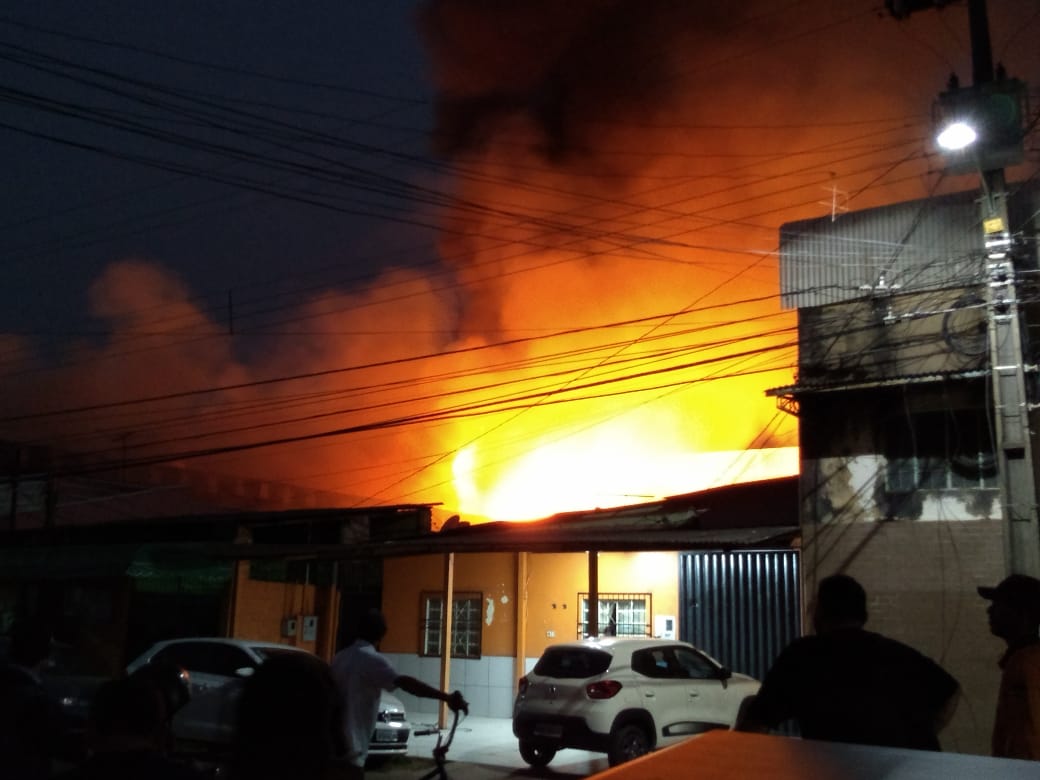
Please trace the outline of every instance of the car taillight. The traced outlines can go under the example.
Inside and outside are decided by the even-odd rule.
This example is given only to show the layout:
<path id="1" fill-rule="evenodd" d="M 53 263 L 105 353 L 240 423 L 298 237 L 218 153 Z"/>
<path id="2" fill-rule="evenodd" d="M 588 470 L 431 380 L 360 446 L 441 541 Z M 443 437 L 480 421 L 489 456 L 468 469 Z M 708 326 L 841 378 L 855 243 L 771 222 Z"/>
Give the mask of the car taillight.
<path id="1" fill-rule="evenodd" d="M 622 688 L 622 684 L 614 680 L 605 680 L 591 683 L 586 686 L 586 693 L 590 699 L 609 699 L 616 695 Z"/>
<path id="2" fill-rule="evenodd" d="M 525 676 L 518 681 L 518 695 L 525 695 L 529 685 L 528 678 Z"/>

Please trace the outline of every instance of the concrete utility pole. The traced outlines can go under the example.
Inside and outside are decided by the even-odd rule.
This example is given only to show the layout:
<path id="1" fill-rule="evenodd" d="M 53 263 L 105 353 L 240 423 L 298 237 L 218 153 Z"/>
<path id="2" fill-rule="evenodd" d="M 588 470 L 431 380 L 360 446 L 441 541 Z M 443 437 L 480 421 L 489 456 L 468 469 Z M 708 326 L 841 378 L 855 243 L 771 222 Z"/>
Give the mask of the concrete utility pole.
<path id="1" fill-rule="evenodd" d="M 995 80 L 985 0 L 968 0 L 973 83 L 970 89 L 959 89 L 955 82 L 940 98 L 940 106 L 969 109 L 976 117 L 989 119 L 989 137 L 980 137 L 980 145 L 990 147 L 965 156 L 981 177 L 982 195 L 979 201 L 986 260 L 987 304 L 996 452 L 1003 516 L 1006 525 L 1005 548 L 1008 570 L 1040 577 L 1040 528 L 1038 524 L 1036 483 L 1029 420 L 1029 400 L 1026 390 L 1022 335 L 1012 238 L 1009 226 L 1004 165 L 1015 161 L 1015 151 L 1021 148 L 1021 121 L 1016 128 L 1011 120 L 1001 126 L 993 111 L 1010 108 L 1010 117 L 1016 117 L 1016 91 L 1022 84 L 1005 80 L 1002 74 Z M 885 4 L 895 18 L 903 18 L 916 11 L 948 4 L 937 0 L 890 0 Z"/>
<path id="2" fill-rule="evenodd" d="M 1030 435 L 1019 307 L 1007 209 L 1004 170 L 983 171 L 982 219 L 987 263 L 990 350 L 998 471 L 1008 531 L 1005 546 L 1009 571 L 1040 577 L 1040 531 L 1037 520 L 1035 476 Z"/>

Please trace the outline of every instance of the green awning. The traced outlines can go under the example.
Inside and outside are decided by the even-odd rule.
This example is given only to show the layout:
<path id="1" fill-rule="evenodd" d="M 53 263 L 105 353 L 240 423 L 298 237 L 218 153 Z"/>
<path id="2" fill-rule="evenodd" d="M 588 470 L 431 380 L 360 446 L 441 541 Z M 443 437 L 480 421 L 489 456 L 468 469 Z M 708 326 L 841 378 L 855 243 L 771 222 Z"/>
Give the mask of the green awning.
<path id="1" fill-rule="evenodd" d="M 231 580 L 233 565 L 231 561 L 214 559 L 206 554 L 207 545 L 142 545 L 126 570 L 126 575 L 134 579 L 136 590 L 166 593 L 207 593 L 220 590 Z"/>
<path id="2" fill-rule="evenodd" d="M 131 544 L 26 546 L 0 548 L 0 582 L 47 582 L 123 578 L 132 578 L 139 589 L 165 592 L 187 590 L 198 592 L 220 588 L 230 580 L 232 568 L 231 561 L 215 559 L 207 554 L 208 544 Z"/>

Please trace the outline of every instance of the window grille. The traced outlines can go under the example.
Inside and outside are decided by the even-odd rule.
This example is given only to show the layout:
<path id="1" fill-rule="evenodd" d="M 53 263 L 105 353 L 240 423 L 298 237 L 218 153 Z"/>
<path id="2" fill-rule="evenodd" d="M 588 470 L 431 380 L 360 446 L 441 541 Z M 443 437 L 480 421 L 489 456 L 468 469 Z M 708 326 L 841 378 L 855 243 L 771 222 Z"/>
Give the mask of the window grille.
<path id="1" fill-rule="evenodd" d="M 886 448 L 886 488 L 889 493 L 907 493 L 918 490 L 981 489 L 998 487 L 994 444 L 988 421 L 983 413 L 972 410 L 945 410 L 947 411 L 894 416 L 888 424 Z"/>
<path id="2" fill-rule="evenodd" d="M 452 628 L 450 645 L 452 658 L 481 658 L 482 621 L 481 609 L 483 602 L 482 593 L 459 593 L 453 595 Z M 444 595 L 440 593 L 422 593 L 422 610 L 423 620 L 421 636 L 421 656 L 442 656 L 441 637 L 443 632 L 444 610 Z"/>
<path id="3" fill-rule="evenodd" d="M 598 633 L 602 636 L 612 635 L 623 636 L 651 636 L 650 617 L 652 613 L 652 593 L 603 593 L 598 595 Z M 588 623 L 588 593 L 578 593 L 579 599 L 581 620 L 578 626 L 578 638 L 589 636 Z"/>

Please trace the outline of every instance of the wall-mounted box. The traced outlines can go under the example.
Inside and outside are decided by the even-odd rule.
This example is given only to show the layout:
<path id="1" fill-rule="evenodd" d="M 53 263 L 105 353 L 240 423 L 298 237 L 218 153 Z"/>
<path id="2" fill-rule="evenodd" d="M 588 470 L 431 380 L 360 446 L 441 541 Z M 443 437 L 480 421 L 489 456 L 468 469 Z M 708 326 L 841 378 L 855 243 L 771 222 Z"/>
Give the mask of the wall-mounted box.
<path id="1" fill-rule="evenodd" d="M 654 618 L 654 636 L 659 638 L 673 640 L 676 638 L 676 620 L 674 615 L 656 615 Z"/>

